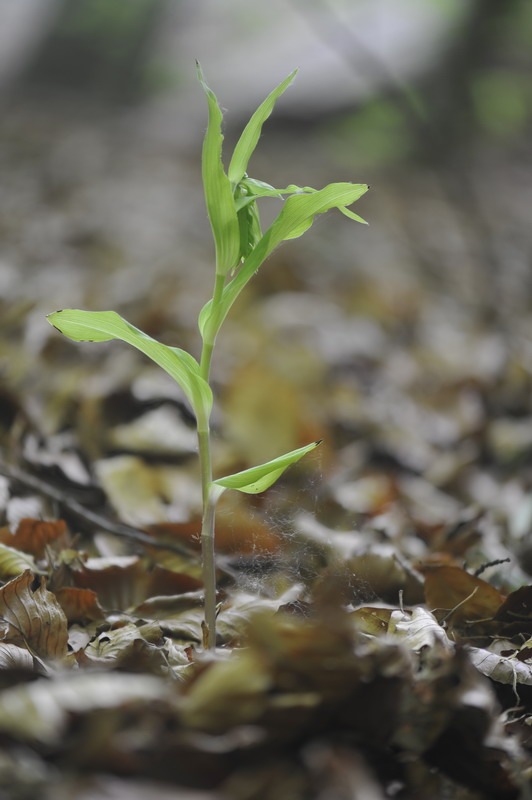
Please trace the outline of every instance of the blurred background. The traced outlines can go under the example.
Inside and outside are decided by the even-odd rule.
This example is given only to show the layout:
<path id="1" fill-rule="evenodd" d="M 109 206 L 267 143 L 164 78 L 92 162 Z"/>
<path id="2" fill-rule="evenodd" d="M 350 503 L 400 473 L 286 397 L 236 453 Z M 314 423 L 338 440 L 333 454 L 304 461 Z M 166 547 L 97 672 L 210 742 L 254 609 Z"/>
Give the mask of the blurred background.
<path id="1" fill-rule="evenodd" d="M 339 179 L 372 184 L 356 209 L 371 225 L 363 228 L 334 213 L 320 219 L 304 238 L 283 247 L 260 273 L 221 340 L 215 378 L 226 386 L 235 364 L 261 358 L 276 337 L 291 343 L 283 373 L 294 381 L 296 361 L 305 391 L 324 376 L 312 358 L 349 367 L 356 375 L 350 392 L 368 383 L 368 368 L 388 363 L 385 382 L 430 380 L 430 369 L 450 370 L 449 380 L 494 381 L 518 349 L 519 398 L 524 397 L 532 364 L 531 266 L 532 148 L 532 5 L 525 0 L 271 0 L 266 4 L 239 0 L 127 0 L 0 0 L 0 173 L 0 306 L 3 337 L 0 363 L 3 382 L 28 394 L 81 392 L 78 372 L 80 352 L 97 373 L 102 367 L 102 350 L 60 344 L 43 315 L 60 307 L 114 308 L 154 335 L 177 342 L 197 353 L 196 316 L 210 290 L 213 252 L 200 181 L 201 142 L 206 123 L 206 105 L 195 74 L 196 57 L 226 112 L 226 146 L 230 146 L 260 100 L 296 66 L 301 72 L 267 124 L 249 172 L 273 185 L 296 183 L 317 186 Z M 226 390 L 242 429 L 241 390 L 258 377 L 251 372 Z M 390 367 L 384 349 L 414 343 L 429 348 L 414 358 L 395 352 Z M 293 331 L 314 325 L 318 330 L 297 350 Z M 64 426 L 66 399 L 48 426 Z M 421 429 L 406 412 L 398 427 Z M 340 397 L 335 414 L 353 420 Z M 129 380 L 122 350 L 118 376 Z M 529 414 L 520 398 L 510 413 Z M 299 400 L 292 415 L 301 420 Z M 64 367 L 70 358 L 70 384 Z"/>
<path id="2" fill-rule="evenodd" d="M 55 306 L 91 301 L 86 293 L 101 279 L 110 303 L 123 303 L 137 295 L 159 301 L 165 277 L 194 286 L 211 253 L 199 179 L 200 144 L 205 124 L 204 99 L 195 79 L 194 58 L 198 59 L 225 109 L 228 145 L 266 92 L 297 65 L 301 72 L 269 123 L 253 165 L 256 176 L 270 182 L 319 184 L 335 179 L 371 182 L 372 190 L 361 211 L 372 224 L 368 231 L 354 230 L 341 220 L 318 225 L 297 257 L 315 264 L 323 282 L 339 279 L 338 271 L 393 283 L 417 280 L 419 271 L 437 292 L 451 292 L 493 318 L 528 307 L 530 296 L 532 170 L 530 140 L 532 105 L 532 8 L 526 0 L 302 0 L 272 0 L 268 5 L 237 0 L 129 0 L 125 3 L 96 0 L 0 0 L 0 62 L 2 187 L 0 205 L 0 292 L 41 299 L 56 298 Z M 348 258 L 337 256 L 338 248 L 347 248 Z"/>

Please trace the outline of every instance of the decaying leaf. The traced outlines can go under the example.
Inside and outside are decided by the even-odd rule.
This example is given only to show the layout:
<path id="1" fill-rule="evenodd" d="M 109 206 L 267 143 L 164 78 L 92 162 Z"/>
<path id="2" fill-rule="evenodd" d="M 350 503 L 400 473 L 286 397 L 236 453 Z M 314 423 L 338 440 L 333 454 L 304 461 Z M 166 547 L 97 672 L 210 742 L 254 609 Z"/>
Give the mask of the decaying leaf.
<path id="1" fill-rule="evenodd" d="M 0 692 L 0 730 L 11 738 L 25 742 L 39 741 L 50 745 L 58 740 L 67 724 L 70 715 L 87 713 L 96 710 L 131 706 L 136 704 L 147 705 L 158 700 L 168 700 L 168 688 L 165 683 L 149 675 L 133 675 L 113 673 L 103 674 L 87 672 L 83 673 L 67 673 L 52 680 L 40 679 L 33 683 Z"/>
<path id="2" fill-rule="evenodd" d="M 63 587 L 54 592 L 57 599 L 66 616 L 68 623 L 95 621 L 103 619 L 105 613 L 99 603 L 97 595 L 95 592 L 89 589 L 82 589 L 75 587 Z"/>
<path id="3" fill-rule="evenodd" d="M 34 671 L 35 664 L 33 656 L 29 653 L 27 649 L 18 646 L 14 644 L 1 642 L 0 645 L 0 670 L 13 670 Z"/>
<path id="4" fill-rule="evenodd" d="M 32 570 L 34 573 L 39 571 L 32 556 L 5 544 L 0 544 L 0 578 L 10 578 L 19 575 L 26 570 Z"/>
<path id="5" fill-rule="evenodd" d="M 504 601 L 503 595 L 487 582 L 473 575 L 458 567 L 444 565 L 442 566 L 427 566 L 423 569 L 425 576 L 425 596 L 428 607 L 440 618 L 445 618 L 449 625 L 455 626 L 469 622 L 493 619 Z"/>
<path id="6" fill-rule="evenodd" d="M 410 613 L 398 610 L 391 613 L 389 624 L 389 632 L 401 637 L 405 644 L 413 650 L 418 651 L 424 648 L 433 648 L 436 644 L 446 650 L 452 650 L 453 646 L 443 629 L 431 613 L 422 608 L 418 607 Z"/>
<path id="7" fill-rule="evenodd" d="M 127 623 L 105 631 L 89 644 L 79 656 L 78 661 L 84 666 L 119 668 L 125 669 L 130 672 L 145 672 L 151 674 L 159 674 L 167 665 L 166 659 L 161 648 L 163 643 L 162 630 L 155 624 L 146 624 L 138 626 L 132 623 Z"/>
<path id="8" fill-rule="evenodd" d="M 510 656 L 504 656 L 486 649 L 468 646 L 467 649 L 472 662 L 475 666 L 482 674 L 498 683 L 507 684 L 514 686 L 521 685 L 532 686 L 532 664 L 519 659 L 519 650 Z"/>
<path id="9" fill-rule="evenodd" d="M 0 613 L 2 637 L 5 642 L 27 646 L 41 658 L 50 660 L 61 659 L 66 655 L 68 634 L 66 617 L 54 594 L 46 590 L 43 577 L 36 589 L 32 588 L 36 577 L 28 570 L 8 583 L 0 589 Z"/>
<path id="10" fill-rule="evenodd" d="M 196 590 L 202 585 L 201 581 L 190 575 L 172 571 L 157 565 L 153 566 L 146 560 L 133 556 L 121 556 L 110 558 L 92 558 L 72 569 L 72 578 L 78 588 L 91 590 L 96 593 L 99 603 L 108 610 L 124 610 L 139 605 L 147 598 L 155 596 L 176 595 Z"/>
<path id="11" fill-rule="evenodd" d="M 15 532 L 11 533 L 8 528 L 0 529 L 0 541 L 4 544 L 30 554 L 39 559 L 44 555 L 46 547 L 53 545 L 56 550 L 61 546 L 67 547 L 68 532 L 66 524 L 63 520 L 46 521 L 32 518 L 22 518 L 19 523 Z"/>

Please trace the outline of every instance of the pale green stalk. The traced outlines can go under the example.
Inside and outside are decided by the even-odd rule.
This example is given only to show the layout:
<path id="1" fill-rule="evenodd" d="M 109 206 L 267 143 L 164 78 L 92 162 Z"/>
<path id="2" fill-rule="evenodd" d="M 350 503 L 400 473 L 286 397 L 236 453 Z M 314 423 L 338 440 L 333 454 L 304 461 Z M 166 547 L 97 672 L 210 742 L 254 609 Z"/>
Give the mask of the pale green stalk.
<path id="1" fill-rule="evenodd" d="M 202 564 L 204 588 L 205 626 L 204 638 L 206 647 L 210 649 L 215 648 L 216 642 L 216 572 L 214 542 L 214 535 L 216 496 L 209 491 L 213 478 L 212 469 L 211 443 L 209 418 L 207 418 L 203 427 L 198 426 L 198 446 L 200 465 L 202 496 L 202 523 L 201 536 Z M 204 340 L 200 363 L 200 375 L 209 384 L 210 369 L 215 341 Z M 215 308 L 219 303 L 223 292 L 225 281 L 225 276 L 216 272 L 212 301 Z"/>

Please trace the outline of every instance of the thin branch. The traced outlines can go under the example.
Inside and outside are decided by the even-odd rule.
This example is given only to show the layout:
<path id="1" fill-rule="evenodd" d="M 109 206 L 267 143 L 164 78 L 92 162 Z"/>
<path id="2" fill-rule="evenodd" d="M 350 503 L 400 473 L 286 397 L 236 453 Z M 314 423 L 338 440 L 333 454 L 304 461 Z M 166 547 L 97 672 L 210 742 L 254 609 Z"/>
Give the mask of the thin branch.
<path id="1" fill-rule="evenodd" d="M 74 518 L 90 524 L 112 535 L 130 540 L 142 545 L 172 552 L 190 557 L 194 554 L 183 545 L 158 541 L 139 529 L 121 522 L 114 521 L 87 508 L 77 501 L 65 496 L 64 492 L 47 482 L 16 467 L 6 463 L 0 459 L 0 474 L 55 501 L 67 510 Z"/>

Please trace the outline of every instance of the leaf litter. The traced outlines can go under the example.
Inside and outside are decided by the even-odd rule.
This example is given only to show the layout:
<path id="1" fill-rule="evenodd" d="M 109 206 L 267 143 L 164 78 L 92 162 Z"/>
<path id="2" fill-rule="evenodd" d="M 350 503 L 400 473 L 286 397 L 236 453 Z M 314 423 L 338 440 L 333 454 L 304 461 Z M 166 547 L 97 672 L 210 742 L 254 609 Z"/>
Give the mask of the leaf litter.
<path id="1" fill-rule="evenodd" d="M 37 353 L 23 346 L 30 308 L 14 307 L 2 318 L 3 360 L 11 364 L 0 396 L 1 462 L 0 511 L 0 790 L 14 797 L 189 797 L 193 800 L 276 798 L 526 798 L 532 773 L 532 555 L 530 348 L 526 325 L 516 320 L 499 333 L 466 309 L 406 280 L 394 296 L 377 280 L 331 289 L 322 318 L 312 284 L 295 263 L 274 257 L 263 287 L 235 310 L 215 371 L 228 433 L 214 453 L 216 475 L 236 472 L 281 451 L 324 437 L 322 448 L 265 495 L 221 501 L 218 529 L 218 646 L 214 655 L 203 652 L 197 479 L 190 420 L 182 399 L 142 361 L 109 349 L 96 354 L 59 342 L 47 331 Z M 166 341 L 188 336 L 168 323 L 171 295 L 162 306 L 149 297 L 133 299 L 135 322 Z"/>

